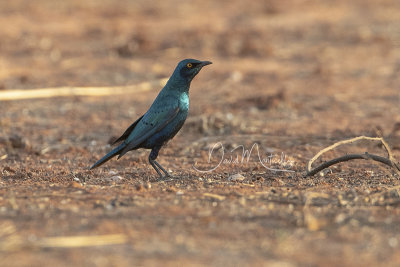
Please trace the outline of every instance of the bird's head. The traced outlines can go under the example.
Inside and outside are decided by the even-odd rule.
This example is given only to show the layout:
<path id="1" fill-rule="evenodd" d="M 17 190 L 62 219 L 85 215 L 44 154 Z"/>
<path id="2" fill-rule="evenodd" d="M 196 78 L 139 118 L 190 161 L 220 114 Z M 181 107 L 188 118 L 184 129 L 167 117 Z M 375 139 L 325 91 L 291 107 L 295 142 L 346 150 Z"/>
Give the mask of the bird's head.
<path id="1" fill-rule="evenodd" d="M 208 61 L 201 61 L 193 59 L 186 59 L 181 61 L 178 65 L 176 69 L 176 71 L 181 77 L 190 82 L 200 71 L 203 67 L 207 65 L 212 64 L 212 62 Z"/>

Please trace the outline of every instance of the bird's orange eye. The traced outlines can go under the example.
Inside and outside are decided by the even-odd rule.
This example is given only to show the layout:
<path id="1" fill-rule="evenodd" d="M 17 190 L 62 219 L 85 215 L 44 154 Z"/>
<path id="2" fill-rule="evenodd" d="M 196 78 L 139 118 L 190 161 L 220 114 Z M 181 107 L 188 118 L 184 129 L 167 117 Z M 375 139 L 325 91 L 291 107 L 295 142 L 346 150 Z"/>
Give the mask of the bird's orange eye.
<path id="1" fill-rule="evenodd" d="M 187 68 L 192 68 L 192 63 L 187 63 Z"/>

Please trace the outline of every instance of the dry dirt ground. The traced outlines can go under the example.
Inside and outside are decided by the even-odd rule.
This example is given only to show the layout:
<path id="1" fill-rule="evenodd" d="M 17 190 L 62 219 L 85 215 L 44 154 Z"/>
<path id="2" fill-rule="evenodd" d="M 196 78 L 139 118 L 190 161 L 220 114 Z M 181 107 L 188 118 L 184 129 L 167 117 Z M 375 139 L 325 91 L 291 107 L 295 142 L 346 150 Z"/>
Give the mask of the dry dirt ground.
<path id="1" fill-rule="evenodd" d="M 161 151 L 159 161 L 178 179 L 158 182 L 155 171 L 147 163 L 148 150 L 135 151 L 92 171 L 87 168 L 112 148 L 108 144 L 147 109 L 161 88 L 156 86 L 150 90 L 105 96 L 82 96 L 0 101 L 0 266 L 196 266 L 205 265 L 222 266 L 400 266 L 400 177 L 388 168 L 370 161 L 354 161 L 337 165 L 322 174 L 309 178 L 303 178 L 306 162 L 321 149 L 337 141 L 360 135 L 376 136 L 381 133 L 393 149 L 394 156 L 400 159 L 400 4 L 399 0 L 309 1 L 211 1 L 205 0 L 141 1 L 15 0 L 0 2 L 0 94 L 7 90 L 70 86 L 124 86 L 168 77 L 179 60 L 189 57 L 214 61 L 213 65 L 206 67 L 191 84 L 191 113 L 181 132 Z M 379 144 L 364 141 L 335 150 L 323 156 L 322 160 L 356 152 L 385 153 Z M 248 150 L 257 143 L 264 166 L 295 172 L 277 172 L 266 169 L 259 163 L 256 146 L 248 161 L 236 147 L 242 145 Z M 217 165 L 223 155 L 225 160 L 212 172 L 197 172 L 193 166 L 204 171 Z M 219 142 L 225 147 L 215 149 L 208 163 L 209 149 Z"/>

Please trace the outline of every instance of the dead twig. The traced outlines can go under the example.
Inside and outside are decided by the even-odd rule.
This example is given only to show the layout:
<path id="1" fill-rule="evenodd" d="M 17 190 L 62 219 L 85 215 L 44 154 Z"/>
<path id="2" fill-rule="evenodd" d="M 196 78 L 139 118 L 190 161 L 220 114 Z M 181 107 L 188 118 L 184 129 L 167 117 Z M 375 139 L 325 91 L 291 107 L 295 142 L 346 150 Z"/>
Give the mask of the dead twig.
<path id="1" fill-rule="evenodd" d="M 371 159 L 375 161 L 380 162 L 392 168 L 400 175 L 400 168 L 399 164 L 395 162 L 393 155 L 389 146 L 385 140 L 381 137 L 372 137 L 360 136 L 351 139 L 339 141 L 332 145 L 323 149 L 316 154 L 308 163 L 306 171 L 306 177 L 312 176 L 321 171 L 333 165 L 338 163 L 356 159 L 362 159 L 367 160 Z M 335 148 L 341 145 L 351 143 L 362 139 L 367 140 L 376 141 L 380 141 L 388 154 L 388 158 L 372 154 L 366 152 L 363 154 L 351 154 L 347 155 L 325 162 L 313 169 L 312 170 L 312 165 L 322 154 Z"/>

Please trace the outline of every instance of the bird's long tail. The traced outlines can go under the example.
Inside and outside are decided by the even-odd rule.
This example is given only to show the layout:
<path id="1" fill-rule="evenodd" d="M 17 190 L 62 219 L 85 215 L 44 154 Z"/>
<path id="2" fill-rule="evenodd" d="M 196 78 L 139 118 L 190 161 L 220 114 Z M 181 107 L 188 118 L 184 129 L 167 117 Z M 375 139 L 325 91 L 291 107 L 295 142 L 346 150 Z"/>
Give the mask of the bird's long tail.
<path id="1" fill-rule="evenodd" d="M 91 165 L 90 170 L 96 168 L 100 166 L 112 158 L 117 155 L 119 155 L 126 145 L 123 143 L 121 144 L 115 148 L 98 161 L 92 166 Z"/>

